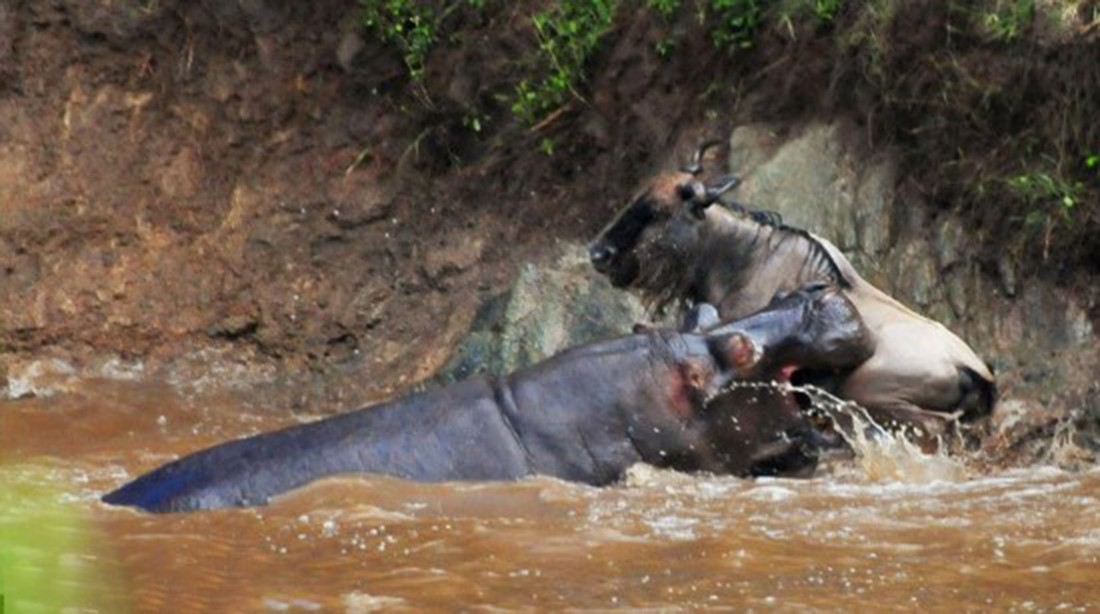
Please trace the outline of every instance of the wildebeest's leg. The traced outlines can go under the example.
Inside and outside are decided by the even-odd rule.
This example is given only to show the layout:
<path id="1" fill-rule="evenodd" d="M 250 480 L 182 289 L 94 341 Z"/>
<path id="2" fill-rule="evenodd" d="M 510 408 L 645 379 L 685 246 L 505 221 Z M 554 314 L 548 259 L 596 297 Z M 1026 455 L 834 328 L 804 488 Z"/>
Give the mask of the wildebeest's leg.
<path id="1" fill-rule="evenodd" d="M 888 403 L 876 405 L 874 409 L 874 419 L 879 423 L 866 426 L 865 436 L 877 437 L 883 434 L 880 429 L 896 432 L 900 432 L 927 452 L 933 452 L 938 449 L 944 438 L 958 422 L 959 414 L 949 414 L 927 410 L 902 400 L 894 400 Z"/>
<path id="2" fill-rule="evenodd" d="M 679 330 L 684 333 L 700 333 L 716 326 L 720 323 L 719 315 L 715 306 L 709 303 L 698 303 L 684 313 Z"/>

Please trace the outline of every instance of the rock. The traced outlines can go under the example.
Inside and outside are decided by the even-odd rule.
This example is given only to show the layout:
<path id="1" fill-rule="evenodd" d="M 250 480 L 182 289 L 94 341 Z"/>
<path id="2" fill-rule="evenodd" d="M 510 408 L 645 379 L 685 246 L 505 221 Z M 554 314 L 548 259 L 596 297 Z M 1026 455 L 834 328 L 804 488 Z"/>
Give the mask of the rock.
<path id="1" fill-rule="evenodd" d="M 183 148 L 164 166 L 159 178 L 159 185 L 162 192 L 167 198 L 189 198 L 199 191 L 204 175 L 201 161 L 197 153 L 189 148 Z"/>
<path id="2" fill-rule="evenodd" d="M 997 260 L 997 269 L 1005 294 L 1010 297 L 1015 297 L 1017 293 L 1017 280 L 1015 264 L 1007 256 L 1003 256 Z"/>
<path id="3" fill-rule="evenodd" d="M 963 258 L 965 236 L 961 221 L 953 217 L 948 217 L 939 224 L 935 246 L 940 267 L 945 269 L 959 263 Z"/>
<path id="4" fill-rule="evenodd" d="M 428 278 L 434 282 L 438 282 L 451 275 L 464 271 L 477 263 L 481 258 L 484 248 L 484 240 L 474 235 L 469 235 L 450 242 L 430 251 L 425 255 L 423 269 Z"/>
<path id="5" fill-rule="evenodd" d="M 629 333 L 633 324 L 647 319 L 644 308 L 631 294 L 612 288 L 605 278 L 592 272 L 583 245 L 565 245 L 557 255 L 540 265 L 529 263 L 523 266 L 511 288 L 503 294 L 488 300 L 480 309 L 471 326 L 470 332 L 458 346 L 448 363 L 433 379 L 438 383 L 449 383 L 480 373 L 504 374 L 535 363 L 562 350 L 588 342 Z"/>
<path id="6" fill-rule="evenodd" d="M 17 399 L 31 397 L 48 397 L 71 390 L 77 380 L 75 368 L 67 362 L 58 358 L 36 359 L 25 362 L 17 361 L 6 366 L 8 371 L 6 390 L 0 390 L 0 398 Z"/>
<path id="7" fill-rule="evenodd" d="M 842 124 L 812 124 L 791 137 L 781 137 L 767 126 L 753 125 L 737 128 L 730 137 L 731 156 L 730 170 L 745 180 L 734 196 L 741 202 L 752 207 L 779 212 L 786 223 L 809 229 L 829 239 L 842 249 L 868 279 L 878 283 L 893 276 L 880 262 L 893 243 L 892 230 L 894 225 L 896 162 L 889 156 L 874 158 L 844 145 L 846 126 Z"/>
<path id="8" fill-rule="evenodd" d="M 65 0 L 64 4 L 75 28 L 86 34 L 99 35 L 122 42 L 128 41 L 139 35 L 146 24 L 152 22 L 162 14 L 172 10 L 161 3 L 150 3 L 143 0 L 113 0 L 109 2 L 95 1 Z"/>
<path id="9" fill-rule="evenodd" d="M 220 337 L 228 339 L 234 339 L 254 333 L 258 327 L 258 321 L 254 316 L 237 314 L 229 316 L 212 326 L 208 329 L 207 334 L 214 337 Z"/>
<path id="10" fill-rule="evenodd" d="M 342 37 L 336 49 L 336 55 L 338 63 L 345 72 L 351 72 L 353 68 L 355 60 L 364 47 L 364 43 L 362 38 L 357 30 L 352 30 L 345 33 Z"/>
<path id="11" fill-rule="evenodd" d="M 16 70 L 14 63 L 15 55 L 14 44 L 16 29 L 16 13 L 13 7 L 4 2 L 0 7 L 0 77 L 5 83 Z M 0 91 L 4 90 L 4 85 L 0 84 Z"/>

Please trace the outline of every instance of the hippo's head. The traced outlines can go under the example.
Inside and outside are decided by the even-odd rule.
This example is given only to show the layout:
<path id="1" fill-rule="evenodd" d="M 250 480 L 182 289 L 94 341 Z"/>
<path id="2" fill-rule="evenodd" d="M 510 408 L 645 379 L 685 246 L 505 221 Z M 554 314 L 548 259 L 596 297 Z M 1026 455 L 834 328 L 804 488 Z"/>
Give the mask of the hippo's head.
<path id="1" fill-rule="evenodd" d="M 867 329 L 851 301 L 836 288 L 816 283 L 776 297 L 765 309 L 751 316 L 713 329 L 707 333 L 707 338 L 723 349 L 729 346 L 728 339 L 741 336 L 740 345 L 754 350 L 752 359 L 744 359 L 738 380 L 789 381 L 792 377 L 813 380 L 852 368 L 868 358 L 873 349 Z M 716 450 L 721 450 L 730 472 L 751 475 L 793 475 L 810 471 L 816 466 L 819 449 L 838 447 L 842 443 L 835 432 L 818 430 L 807 418 L 793 395 L 780 389 L 779 388 L 735 389 L 713 398 L 707 407 L 708 435 Z"/>
<path id="2" fill-rule="evenodd" d="M 607 276 L 613 285 L 620 288 L 635 287 L 654 295 L 658 304 L 673 296 L 683 295 L 683 266 L 693 255 L 700 238 L 700 227 L 708 208 L 719 201 L 720 197 L 741 182 L 736 177 L 726 176 L 704 184 L 697 178 L 703 171 L 702 162 L 707 150 L 717 145 L 717 140 L 702 144 L 689 163 L 678 171 L 658 176 L 624 209 L 604 229 L 591 244 L 589 250 L 590 260 L 598 272 Z"/>
<path id="3" fill-rule="evenodd" d="M 751 316 L 713 329 L 708 335 L 719 337 L 726 334 L 741 333 L 752 339 L 760 348 L 762 358 L 753 366 L 756 378 L 784 380 L 800 370 L 839 372 L 856 366 L 870 357 L 874 348 L 871 337 L 857 309 L 843 292 L 832 286 L 822 283 L 813 283 L 789 293 L 778 294 L 765 309 Z"/>

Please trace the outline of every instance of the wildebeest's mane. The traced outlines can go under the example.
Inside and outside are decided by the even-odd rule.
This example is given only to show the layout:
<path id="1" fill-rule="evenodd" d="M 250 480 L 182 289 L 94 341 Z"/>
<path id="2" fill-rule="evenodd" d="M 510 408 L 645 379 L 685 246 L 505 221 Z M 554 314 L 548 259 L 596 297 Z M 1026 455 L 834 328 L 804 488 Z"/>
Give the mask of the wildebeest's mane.
<path id="1" fill-rule="evenodd" d="M 811 253 L 810 257 L 816 261 L 824 263 L 831 277 L 829 281 L 842 288 L 850 288 L 851 284 L 833 257 L 829 252 L 814 235 L 805 229 L 787 224 L 778 213 L 750 209 L 738 203 L 724 203 L 727 208 L 751 222 L 757 225 L 757 237 L 753 240 L 754 246 L 760 234 L 766 227 L 799 238 L 807 242 Z"/>
<path id="2" fill-rule="evenodd" d="M 643 301 L 650 312 L 659 317 L 665 315 L 671 306 L 681 310 L 705 299 L 698 291 L 706 282 L 685 272 L 691 271 L 700 272 L 708 268 L 695 261 L 701 255 L 689 253 L 681 247 L 663 242 L 651 242 L 644 247 L 649 252 L 641 259 L 642 267 L 635 285 L 642 293 Z M 737 203 L 722 203 L 745 222 L 753 225 L 755 231 L 750 241 L 738 241 L 724 246 L 724 255 L 731 265 L 748 262 L 762 243 L 775 236 L 779 241 L 794 240 L 804 241 L 808 252 L 804 265 L 825 273 L 828 278 L 823 280 L 842 288 L 849 288 L 851 284 L 827 249 L 809 231 L 784 223 L 778 214 L 748 209 Z M 745 287 L 752 272 L 748 267 L 734 266 L 731 270 L 735 287 Z M 652 197 L 647 193 L 637 200 L 642 201 Z"/>

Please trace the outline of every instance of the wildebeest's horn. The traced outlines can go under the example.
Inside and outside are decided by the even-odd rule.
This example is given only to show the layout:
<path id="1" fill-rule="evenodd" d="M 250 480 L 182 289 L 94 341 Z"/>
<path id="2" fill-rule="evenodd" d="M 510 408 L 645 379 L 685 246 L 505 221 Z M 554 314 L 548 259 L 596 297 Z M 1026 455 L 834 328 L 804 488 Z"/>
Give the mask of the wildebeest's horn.
<path id="1" fill-rule="evenodd" d="M 706 186 L 705 193 L 706 197 L 711 203 L 715 202 L 723 195 L 727 192 L 737 187 L 741 182 L 740 178 L 732 175 L 719 178 L 716 182 Z"/>
<path id="2" fill-rule="evenodd" d="M 688 173 L 694 176 L 703 172 L 702 162 L 706 153 L 710 148 L 718 146 L 722 144 L 722 140 L 712 139 L 702 143 L 692 157 L 690 162 L 681 169 L 683 172 Z"/>
<path id="3" fill-rule="evenodd" d="M 722 195 L 739 185 L 741 181 L 738 177 L 730 175 L 721 178 L 716 182 L 706 186 L 698 181 L 687 182 L 679 186 L 679 193 L 682 200 L 689 205 L 693 214 L 701 220 L 704 216 L 704 211 L 710 206 L 719 201 Z"/>

